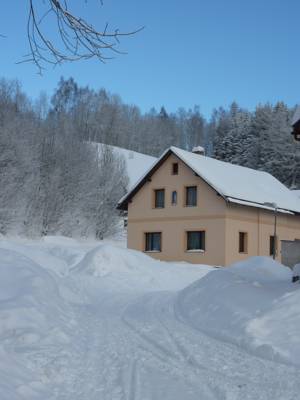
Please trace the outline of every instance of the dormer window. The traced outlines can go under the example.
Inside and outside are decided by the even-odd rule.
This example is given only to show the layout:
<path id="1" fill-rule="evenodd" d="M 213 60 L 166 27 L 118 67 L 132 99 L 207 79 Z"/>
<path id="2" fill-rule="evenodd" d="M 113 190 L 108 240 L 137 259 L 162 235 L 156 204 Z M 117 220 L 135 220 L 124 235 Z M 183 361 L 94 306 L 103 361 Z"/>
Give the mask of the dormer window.
<path id="1" fill-rule="evenodd" d="M 172 166 L 172 175 L 178 175 L 178 163 L 173 163 Z"/>

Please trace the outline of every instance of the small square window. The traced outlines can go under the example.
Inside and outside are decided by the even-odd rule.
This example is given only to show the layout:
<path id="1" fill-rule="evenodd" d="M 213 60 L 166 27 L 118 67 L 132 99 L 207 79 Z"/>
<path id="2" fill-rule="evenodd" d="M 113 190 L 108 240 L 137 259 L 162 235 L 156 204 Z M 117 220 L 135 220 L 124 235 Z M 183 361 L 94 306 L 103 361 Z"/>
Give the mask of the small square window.
<path id="1" fill-rule="evenodd" d="M 155 191 L 155 208 L 164 208 L 165 200 L 165 190 L 163 189 L 158 189 L 156 190 Z"/>
<path id="2" fill-rule="evenodd" d="M 172 174 L 174 175 L 178 175 L 178 163 L 173 163 L 172 166 Z"/>
<path id="3" fill-rule="evenodd" d="M 186 187 L 186 206 L 197 206 L 197 186 L 189 186 L 191 187 Z"/>
<path id="4" fill-rule="evenodd" d="M 145 233 L 145 251 L 161 252 L 161 232 L 148 232 L 150 233 Z"/>
<path id="5" fill-rule="evenodd" d="M 239 232 L 239 253 L 247 253 L 248 249 L 247 250 L 248 244 L 248 234 L 245 232 Z"/>
<path id="6" fill-rule="evenodd" d="M 205 231 L 191 231 L 187 232 L 187 251 L 204 251 L 205 249 Z"/>

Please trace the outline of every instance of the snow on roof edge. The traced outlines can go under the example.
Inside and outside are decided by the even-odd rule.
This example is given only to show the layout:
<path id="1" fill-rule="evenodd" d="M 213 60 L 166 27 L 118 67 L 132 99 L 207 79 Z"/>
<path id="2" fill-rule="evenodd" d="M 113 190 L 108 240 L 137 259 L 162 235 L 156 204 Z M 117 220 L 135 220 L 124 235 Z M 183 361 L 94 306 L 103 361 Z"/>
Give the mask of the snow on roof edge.
<path id="1" fill-rule="evenodd" d="M 273 211 L 278 210 L 276 211 L 282 213 L 286 214 L 295 215 L 295 212 L 294 212 L 280 208 L 274 209 L 276 208 L 272 207 L 259 203 L 255 203 L 250 201 L 232 198 L 233 197 L 227 197 L 227 200 L 232 203 L 248 206 L 257 208 L 261 208 L 266 210 Z"/>

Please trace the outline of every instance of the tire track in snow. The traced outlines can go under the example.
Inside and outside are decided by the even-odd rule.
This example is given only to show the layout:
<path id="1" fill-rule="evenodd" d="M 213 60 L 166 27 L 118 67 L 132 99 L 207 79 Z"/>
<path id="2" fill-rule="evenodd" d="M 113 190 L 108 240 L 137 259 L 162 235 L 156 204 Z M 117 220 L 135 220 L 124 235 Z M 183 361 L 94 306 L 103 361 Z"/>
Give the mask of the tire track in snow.
<path id="1" fill-rule="evenodd" d="M 137 396 L 137 368 L 138 362 L 135 360 L 133 360 L 133 361 L 130 368 L 129 388 L 128 393 L 128 400 L 139 400 Z"/>
<path id="2" fill-rule="evenodd" d="M 193 382 L 202 392 L 205 386 L 208 390 L 205 398 L 232 399 L 239 399 L 241 395 L 241 391 L 245 393 L 245 389 L 248 385 L 253 386 L 254 382 L 238 375 L 232 375 L 230 367 L 223 370 L 212 365 L 209 368 L 201 364 L 191 352 L 191 348 L 188 350 L 170 329 L 176 329 L 176 332 L 182 333 L 182 338 L 188 339 L 188 344 L 194 342 L 190 337 L 195 338 L 195 332 L 176 318 L 173 300 L 174 293 L 161 292 L 149 294 L 138 299 L 137 303 L 132 303 L 125 311 L 122 317 L 123 322 L 137 335 L 144 345 L 139 347 L 152 354 L 160 363 L 162 368 L 172 368 L 175 373 L 184 377 L 186 381 Z M 220 359 L 221 365 L 225 365 L 233 350 L 229 345 L 222 346 L 214 340 L 210 344 L 210 339 L 207 335 L 197 332 L 197 336 L 200 336 L 201 342 L 197 341 L 197 347 L 203 347 L 204 353 L 204 360 L 208 361 L 210 353 L 214 355 L 216 359 Z M 156 330 L 159 325 L 159 336 L 165 338 L 161 341 L 171 343 L 172 351 L 163 344 L 155 340 L 149 331 L 149 327 L 153 327 Z M 168 321 L 173 324 L 176 323 L 176 326 L 168 327 Z M 257 383 L 255 384 L 263 388 L 263 382 Z M 218 355 L 218 350 L 225 350 L 226 355 L 222 352 Z M 139 316 L 142 312 L 143 318 L 142 323 Z M 148 331 L 142 329 L 148 326 Z M 261 362 L 254 359 L 253 362 Z M 181 371 L 185 371 L 184 376 Z M 202 348 L 199 354 L 202 354 Z"/>
<path id="3" fill-rule="evenodd" d="M 154 340 L 147 334 L 139 329 L 123 314 L 122 319 L 123 323 L 138 337 L 138 340 L 143 342 L 144 346 L 139 344 L 139 348 L 151 354 L 161 365 L 161 369 L 164 371 L 172 369 L 173 373 L 180 376 L 180 377 L 198 387 L 201 387 L 201 395 L 207 400 L 216 398 L 216 394 L 218 394 L 218 398 L 222 398 L 225 394 L 221 387 L 216 387 L 215 381 L 215 377 L 210 375 L 216 373 L 199 364 L 194 360 L 193 361 L 189 360 L 186 352 L 180 347 L 173 337 L 170 339 L 169 333 L 161 322 L 160 325 L 165 333 L 165 338 L 168 334 L 169 341 L 171 340 L 177 351 L 171 351 L 161 344 Z M 155 322 L 159 322 L 156 316 Z M 218 373 L 219 377 L 223 374 Z"/>
<path id="4" fill-rule="evenodd" d="M 178 359 L 172 352 L 162 345 L 149 337 L 145 332 L 143 332 L 137 328 L 136 327 L 133 323 L 129 322 L 129 320 L 123 316 L 122 319 L 123 323 L 143 341 L 147 346 L 151 348 L 151 353 L 157 357 L 155 358 L 157 358 L 163 362 L 165 362 L 164 356 L 171 361 L 178 361 Z"/>
<path id="5" fill-rule="evenodd" d="M 169 339 L 176 351 L 182 359 L 182 360 L 188 364 L 193 368 L 199 372 L 203 372 L 203 370 L 212 372 L 198 362 L 192 354 L 186 350 L 186 349 L 175 336 L 161 319 L 159 316 L 159 313 L 156 312 L 156 317 L 157 321 L 161 327 L 165 334 Z M 171 313 L 171 310 L 169 306 L 169 310 Z M 156 311 L 157 311 L 155 307 L 154 309 Z"/>
<path id="6" fill-rule="evenodd" d="M 169 362 L 182 363 L 182 362 L 186 363 L 190 367 L 194 368 L 195 372 L 203 373 L 203 371 L 210 372 L 208 373 L 215 372 L 221 373 L 218 371 L 213 371 L 202 365 L 194 358 L 171 332 L 169 328 L 162 321 L 157 310 L 157 299 L 151 297 L 150 300 L 150 312 L 148 308 L 147 309 L 148 313 L 152 316 L 153 320 L 153 324 L 158 323 L 167 341 L 172 345 L 173 351 L 167 348 L 153 339 L 147 334 L 139 329 L 132 323 L 123 315 L 122 318 L 124 323 L 133 331 L 145 342 L 153 348 L 154 350 L 153 354 L 162 361 L 165 362 L 161 355 L 157 354 L 157 349 L 161 353 L 168 358 Z M 224 378 L 228 378 L 224 374 Z"/>

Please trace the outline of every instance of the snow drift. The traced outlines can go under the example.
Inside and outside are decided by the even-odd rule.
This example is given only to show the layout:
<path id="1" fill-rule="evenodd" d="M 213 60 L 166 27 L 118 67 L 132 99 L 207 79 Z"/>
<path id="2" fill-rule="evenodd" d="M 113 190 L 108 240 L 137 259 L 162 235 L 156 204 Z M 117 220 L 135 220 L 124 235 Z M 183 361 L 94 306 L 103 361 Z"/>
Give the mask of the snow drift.
<path id="1" fill-rule="evenodd" d="M 297 398 L 299 367 L 291 364 L 299 363 L 300 347 L 299 338 L 300 319 L 298 310 L 300 285 L 291 283 L 291 271 L 267 258 L 253 258 L 225 269 L 179 263 L 168 263 L 155 260 L 140 252 L 125 249 L 123 243 L 84 241 L 52 237 L 35 241 L 4 239 L 0 240 L 0 400 L 72 399 L 76 400 L 140 398 L 191 399 L 257 398 L 263 400 L 268 399 Z"/>
<path id="2" fill-rule="evenodd" d="M 102 286 L 105 285 L 111 290 L 118 291 L 126 291 L 143 292 L 151 290 L 178 290 L 203 276 L 214 268 L 204 265 L 193 265 L 186 263 L 169 263 L 156 260 L 138 251 L 117 247 L 113 245 L 105 243 L 98 246 L 86 253 L 85 257 L 72 269 L 72 273 L 91 276 L 100 278 L 98 284 L 102 279 Z"/>
<path id="3" fill-rule="evenodd" d="M 35 363 L 33 355 L 44 347 L 63 346 L 67 344 L 69 335 L 75 323 L 72 317 L 72 311 L 60 296 L 58 284 L 52 274 L 28 258 L 12 250 L 0 249 L 0 371 L 0 386 L 1 400 L 9 400 L 23 398 L 26 394 L 29 398 L 42 397 L 42 386 L 37 377 L 32 373 Z"/>
<path id="4" fill-rule="evenodd" d="M 94 241 L 82 242 L 62 237 L 50 237 L 40 240 L 32 241 L 21 239 L 1 239 L 0 244 L 0 400 L 43 399 L 52 398 L 53 385 L 57 387 L 64 384 L 71 374 L 68 365 L 81 356 L 86 346 L 84 332 L 86 321 L 82 319 L 87 307 L 99 309 L 111 307 L 112 316 L 117 307 L 146 291 L 157 290 L 177 290 L 206 274 L 210 267 L 197 267 L 186 264 L 172 264 L 162 263 L 136 251 L 129 251 L 121 247 L 107 243 L 100 244 Z"/>
<path id="5" fill-rule="evenodd" d="M 185 289 L 178 295 L 176 307 L 181 319 L 188 323 L 196 329 L 203 331 L 216 338 L 236 344 L 263 357 L 272 358 L 276 357 L 286 361 L 290 360 L 295 363 L 300 363 L 300 339 L 299 335 L 300 321 L 300 315 L 298 308 L 300 297 L 300 286 L 291 283 L 292 271 L 267 257 L 252 257 L 245 261 L 237 263 L 230 267 L 213 271 L 200 280 Z"/>

